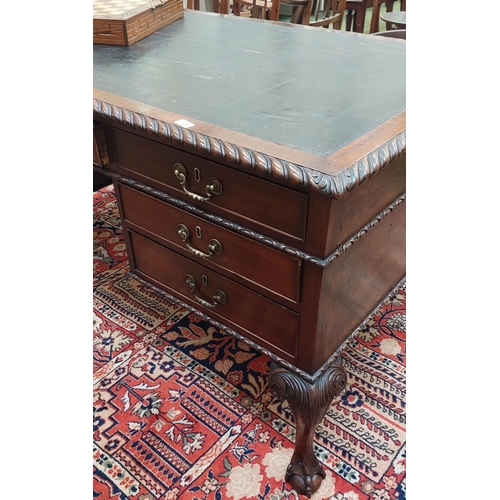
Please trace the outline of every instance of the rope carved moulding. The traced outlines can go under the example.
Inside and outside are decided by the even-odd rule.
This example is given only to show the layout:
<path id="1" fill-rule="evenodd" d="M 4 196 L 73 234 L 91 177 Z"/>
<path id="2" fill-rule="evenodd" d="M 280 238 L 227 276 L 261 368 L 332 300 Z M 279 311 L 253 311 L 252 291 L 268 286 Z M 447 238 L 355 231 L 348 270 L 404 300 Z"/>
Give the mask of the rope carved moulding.
<path id="1" fill-rule="evenodd" d="M 406 151 L 406 131 L 402 132 L 343 171 L 334 175 L 325 173 L 227 142 L 207 136 L 193 130 L 152 118 L 147 116 L 94 98 L 93 103 L 94 112 L 98 115 L 135 128 L 149 134 L 170 142 L 181 144 L 209 154 L 213 157 L 236 163 L 245 169 L 284 181 L 290 185 L 304 187 L 337 199 L 344 197 L 354 188 L 396 159 Z"/>
<path id="2" fill-rule="evenodd" d="M 372 228 L 402 203 L 406 201 L 406 193 L 403 194 L 378 214 L 328 256 L 322 259 L 285 244 L 228 220 L 222 217 L 203 210 L 189 203 L 174 197 L 149 186 L 106 169 L 94 165 L 93 169 L 156 198 L 170 203 L 196 215 L 271 247 L 319 266 L 325 267 L 337 258 L 354 244 Z"/>

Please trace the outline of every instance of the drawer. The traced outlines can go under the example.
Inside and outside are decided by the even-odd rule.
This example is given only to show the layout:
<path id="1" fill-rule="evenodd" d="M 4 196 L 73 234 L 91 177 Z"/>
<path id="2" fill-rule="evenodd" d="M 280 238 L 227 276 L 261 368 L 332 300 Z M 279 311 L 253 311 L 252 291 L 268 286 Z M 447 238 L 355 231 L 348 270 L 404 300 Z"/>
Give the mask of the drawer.
<path id="1" fill-rule="evenodd" d="M 189 252 L 191 256 L 200 260 L 203 266 L 206 260 L 218 267 L 239 275 L 243 278 L 257 285 L 298 303 L 299 297 L 301 270 L 301 260 L 211 223 L 169 204 L 122 184 L 118 184 L 118 195 L 121 203 L 122 215 L 125 220 L 167 240 L 172 244 Z"/>
<path id="2" fill-rule="evenodd" d="M 277 354 L 295 358 L 297 353 L 297 346 L 299 322 L 299 315 L 283 306 L 197 263 L 190 260 L 135 232 L 127 231 L 127 238 L 129 242 L 131 269 L 146 280 L 157 284 L 216 320 L 238 331 L 250 339 L 264 345 Z"/>
<path id="3" fill-rule="evenodd" d="M 307 216 L 308 195 L 270 182 L 142 137 L 118 129 L 112 128 L 117 166 L 145 177 L 141 179 L 148 184 L 152 181 L 157 183 L 158 188 L 207 210 L 269 235 L 268 228 L 291 237 L 293 241 L 304 242 Z"/>

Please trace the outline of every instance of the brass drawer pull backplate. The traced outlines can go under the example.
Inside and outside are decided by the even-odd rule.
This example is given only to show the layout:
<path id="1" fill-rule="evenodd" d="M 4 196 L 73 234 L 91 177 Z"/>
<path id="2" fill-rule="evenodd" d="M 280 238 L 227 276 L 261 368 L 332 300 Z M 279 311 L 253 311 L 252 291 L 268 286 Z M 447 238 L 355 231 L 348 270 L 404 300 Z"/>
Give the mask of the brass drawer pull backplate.
<path id="1" fill-rule="evenodd" d="M 179 235 L 186 245 L 187 249 L 192 253 L 199 257 L 205 258 L 209 258 L 215 254 L 222 254 L 222 246 L 220 242 L 215 239 L 211 239 L 208 246 L 208 253 L 205 253 L 197 249 L 190 245 L 189 240 L 190 233 L 188 228 L 183 224 L 179 224 L 177 227 L 177 231 Z"/>
<path id="2" fill-rule="evenodd" d="M 216 290 L 216 291 L 212 299 L 213 302 L 211 303 L 196 295 L 196 290 L 197 284 L 195 278 L 191 275 L 187 274 L 186 277 L 186 283 L 193 294 L 196 301 L 205 307 L 212 309 L 219 304 L 225 304 L 227 300 L 226 294 L 220 290 Z"/>
<path id="3" fill-rule="evenodd" d="M 185 167 L 179 163 L 174 164 L 174 173 L 180 182 L 181 186 L 183 190 L 188 196 L 197 201 L 207 201 L 214 195 L 218 195 L 222 193 L 222 185 L 219 180 L 215 178 L 211 178 L 205 188 L 207 194 L 206 198 L 190 191 L 186 188 L 187 180 L 187 173 Z"/>

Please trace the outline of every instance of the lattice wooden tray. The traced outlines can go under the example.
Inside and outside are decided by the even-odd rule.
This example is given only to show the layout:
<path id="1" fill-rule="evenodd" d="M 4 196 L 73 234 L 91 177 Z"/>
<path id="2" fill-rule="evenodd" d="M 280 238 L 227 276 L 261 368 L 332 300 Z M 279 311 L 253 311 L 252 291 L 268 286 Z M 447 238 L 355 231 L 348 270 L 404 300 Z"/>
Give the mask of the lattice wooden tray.
<path id="1" fill-rule="evenodd" d="M 129 46 L 150 34 L 184 16 L 183 0 L 153 0 L 149 1 L 141 0 L 93 0 L 93 43 Z"/>

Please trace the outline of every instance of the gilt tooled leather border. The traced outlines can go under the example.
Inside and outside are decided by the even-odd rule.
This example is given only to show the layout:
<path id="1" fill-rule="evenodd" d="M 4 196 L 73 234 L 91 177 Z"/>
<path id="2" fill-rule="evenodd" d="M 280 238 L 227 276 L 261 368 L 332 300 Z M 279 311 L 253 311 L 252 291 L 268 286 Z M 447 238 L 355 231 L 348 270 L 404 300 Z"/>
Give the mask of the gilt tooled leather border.
<path id="1" fill-rule="evenodd" d="M 172 124 L 93 98 L 93 109 L 96 114 L 166 140 L 189 146 L 209 154 L 215 158 L 219 158 L 236 163 L 245 169 L 260 173 L 285 182 L 293 186 L 300 186 L 323 194 L 336 199 L 342 198 L 357 186 L 369 178 L 396 159 L 406 151 L 406 130 L 399 134 L 338 174 L 329 174 L 318 171 L 242 147 L 232 143 L 213 138 L 195 131 Z"/>

